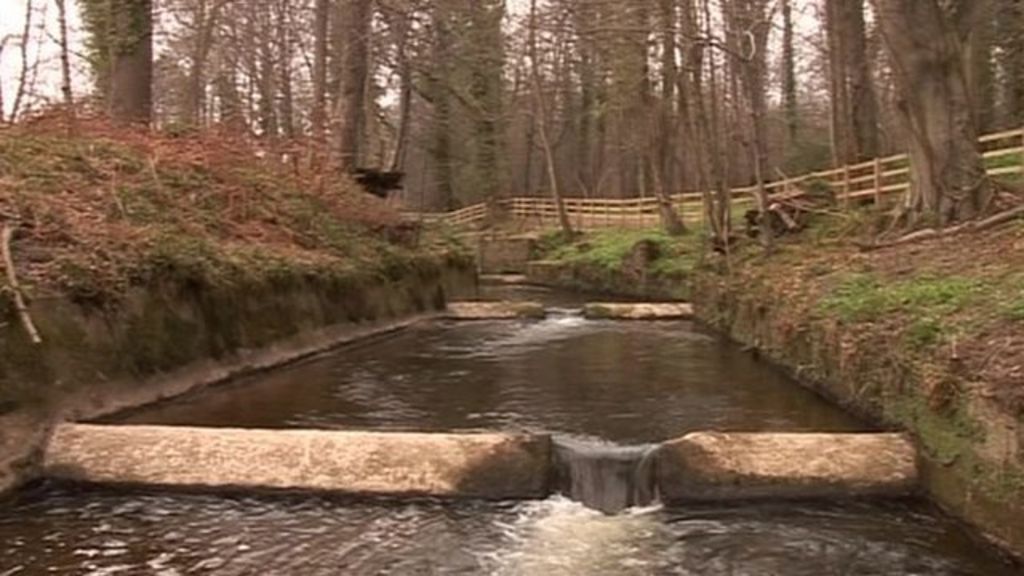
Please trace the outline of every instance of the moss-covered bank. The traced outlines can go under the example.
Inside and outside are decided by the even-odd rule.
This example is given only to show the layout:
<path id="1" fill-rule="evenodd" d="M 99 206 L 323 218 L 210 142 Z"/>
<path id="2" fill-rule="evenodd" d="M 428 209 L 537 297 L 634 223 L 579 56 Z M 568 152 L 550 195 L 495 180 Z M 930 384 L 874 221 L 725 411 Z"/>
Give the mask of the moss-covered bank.
<path id="1" fill-rule="evenodd" d="M 577 290 L 590 293 L 659 300 L 685 300 L 689 297 L 690 274 L 697 261 L 699 247 L 694 245 L 695 234 L 677 239 L 656 230 L 639 231 L 609 231 L 587 236 L 576 242 L 564 243 L 557 234 L 546 236 L 539 241 L 537 259 L 527 264 L 527 278 L 531 283 Z"/>

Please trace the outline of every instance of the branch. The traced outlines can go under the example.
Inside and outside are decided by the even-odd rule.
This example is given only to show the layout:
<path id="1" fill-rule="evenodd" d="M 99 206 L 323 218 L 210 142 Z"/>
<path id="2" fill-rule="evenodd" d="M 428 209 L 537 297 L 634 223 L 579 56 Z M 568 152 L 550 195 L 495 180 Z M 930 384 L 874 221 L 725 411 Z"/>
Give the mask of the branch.
<path id="1" fill-rule="evenodd" d="M 13 236 L 13 230 L 8 224 L 4 224 L 0 233 L 0 249 L 5 267 L 8 284 L 13 293 L 15 307 L 21 321 L 33 344 L 38 345 L 42 344 L 42 340 L 30 314 L 28 307 L 25 302 L 22 291 L 18 282 L 10 247 L 11 240 Z"/>
<path id="2" fill-rule="evenodd" d="M 890 242 L 866 244 L 859 243 L 858 247 L 863 251 L 870 251 L 907 244 L 919 241 L 952 236 L 967 232 L 977 232 L 986 230 L 1024 216 L 1024 204 L 1017 207 L 1000 213 L 983 220 L 971 221 L 945 230 L 927 229 L 917 231 L 906 235 Z"/>

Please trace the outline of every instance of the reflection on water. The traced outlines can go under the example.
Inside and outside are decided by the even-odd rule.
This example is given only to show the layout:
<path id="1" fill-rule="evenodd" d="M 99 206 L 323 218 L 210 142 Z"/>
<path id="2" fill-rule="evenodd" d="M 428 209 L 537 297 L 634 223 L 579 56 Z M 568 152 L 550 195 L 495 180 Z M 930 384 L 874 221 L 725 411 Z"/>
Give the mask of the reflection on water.
<path id="1" fill-rule="evenodd" d="M 139 493 L 42 487 L 0 507 L 0 576 L 151 574 L 161 576 L 210 575 L 448 575 L 557 576 L 561 575 L 840 576 L 856 575 L 1001 576 L 1016 573 L 947 518 L 918 503 L 745 505 L 664 510 L 653 506 L 608 516 L 559 496 L 542 502 L 510 503 L 375 502 L 296 496 L 256 497 Z M 645 446 L 697 429 L 854 431 L 865 427 L 723 340 L 682 322 L 625 324 L 587 321 L 565 310 L 546 321 L 426 325 L 318 359 L 122 417 L 125 422 L 238 426 L 458 430 L 481 429 L 550 431 L 559 434 L 559 480 L 567 492 L 608 511 L 650 500 L 634 472 L 644 464 Z M 613 477 L 622 490 L 609 490 L 605 481 Z"/>
<path id="2" fill-rule="evenodd" d="M 859 423 L 726 341 L 683 322 L 626 323 L 586 321 L 577 315 L 563 314 L 538 322 L 496 322 L 422 325 L 392 337 L 306 363 L 131 414 L 122 422 L 256 427 L 366 428 L 400 430 L 464 430 L 473 429 L 549 431 L 594 437 L 625 444 L 659 442 L 697 429 L 824 431 L 864 429 Z"/>
<path id="3" fill-rule="evenodd" d="M 212 574 L 226 576 L 447 575 L 558 576 L 598 575 L 801 576 L 843 575 L 1002 576 L 1016 573 L 988 551 L 971 543 L 957 526 L 920 507 L 905 504 L 767 505 L 669 510 L 647 508 L 610 517 L 563 498 L 521 503 L 362 502 L 308 497 L 235 497 L 204 495 L 165 495 L 47 488 L 41 494 L 27 494 L 0 512 L 0 575 L 167 575 Z"/>

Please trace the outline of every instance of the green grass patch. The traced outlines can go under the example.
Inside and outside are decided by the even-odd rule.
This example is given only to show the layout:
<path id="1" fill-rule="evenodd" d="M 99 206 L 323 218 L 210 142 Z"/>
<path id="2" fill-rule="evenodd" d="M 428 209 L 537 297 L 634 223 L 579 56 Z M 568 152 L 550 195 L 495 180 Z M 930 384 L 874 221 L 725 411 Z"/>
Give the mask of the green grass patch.
<path id="1" fill-rule="evenodd" d="M 861 274 L 850 277 L 821 302 L 819 309 L 823 313 L 835 315 L 843 321 L 851 323 L 868 323 L 889 315 L 901 315 L 910 319 L 903 337 L 912 348 L 926 348 L 941 343 L 946 335 L 956 329 L 945 320 L 985 294 L 984 284 L 976 280 L 958 277 L 943 278 L 926 276 L 892 283 L 884 283 L 874 276 Z"/>
<path id="2" fill-rule="evenodd" d="M 893 283 L 884 283 L 870 275 L 863 274 L 850 277 L 833 291 L 821 304 L 823 311 L 834 313 L 844 321 L 853 322 L 870 321 L 886 314 L 902 312 L 924 317 L 937 317 L 958 311 L 982 290 L 982 285 L 976 280 L 956 277 L 940 278 L 927 276 Z"/>
<path id="3" fill-rule="evenodd" d="M 1010 300 L 1005 306 L 1004 314 L 1008 319 L 1015 321 L 1024 322 L 1024 289 L 1018 295 Z"/>
<path id="4" fill-rule="evenodd" d="M 655 246 L 656 256 L 651 265 L 651 271 L 659 274 L 670 275 L 685 275 L 694 269 L 700 249 L 693 244 L 697 241 L 695 233 L 682 237 L 673 237 L 661 230 L 607 230 L 588 235 L 583 239 L 571 244 L 550 243 L 555 247 L 547 252 L 545 259 L 567 263 L 595 266 L 608 271 L 618 271 L 638 245 L 646 242 Z"/>

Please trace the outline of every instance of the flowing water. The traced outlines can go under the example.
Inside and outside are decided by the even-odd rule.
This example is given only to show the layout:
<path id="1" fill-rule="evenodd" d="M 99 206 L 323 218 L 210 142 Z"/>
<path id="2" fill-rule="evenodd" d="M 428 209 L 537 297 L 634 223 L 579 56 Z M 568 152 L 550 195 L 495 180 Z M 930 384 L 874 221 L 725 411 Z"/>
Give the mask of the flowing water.
<path id="1" fill-rule="evenodd" d="M 447 431 L 490 430 L 548 432 L 555 434 L 557 485 L 564 495 L 537 502 L 400 502 L 290 495 L 171 494 L 41 485 L 0 506 L 0 576 L 58 574 L 376 575 L 485 574 L 508 575 L 881 575 L 998 576 L 1018 573 L 956 523 L 921 502 L 743 504 L 676 508 L 656 507 L 646 457 L 654 444 L 696 430 L 851 431 L 867 428 L 727 342 L 686 322 L 624 323 L 586 321 L 570 309 L 573 299 L 560 296 L 550 301 L 568 308 L 541 322 L 430 323 L 283 369 L 119 417 L 119 422 L 223 426 Z"/>

